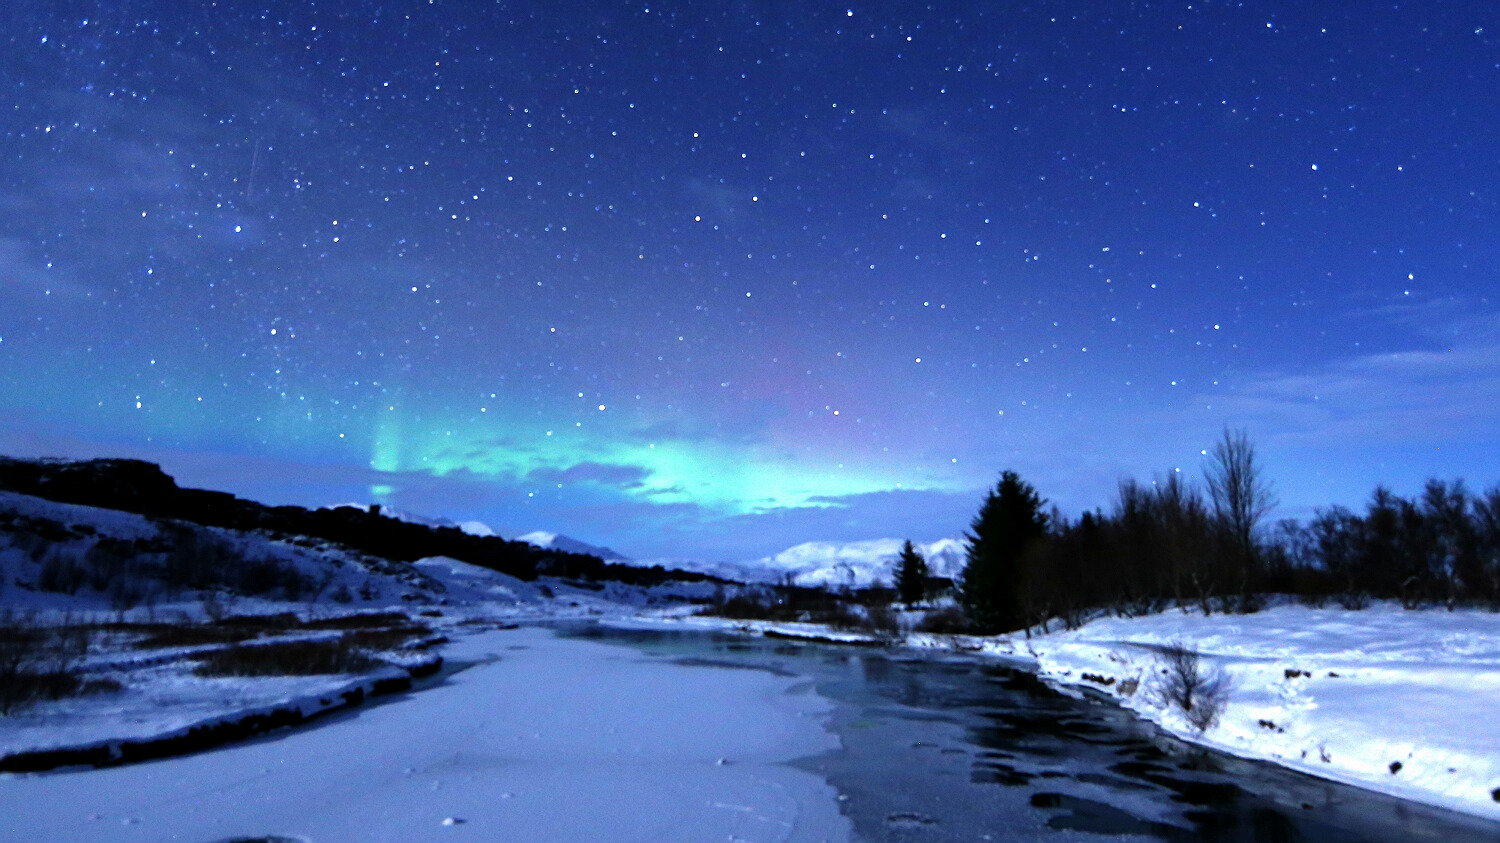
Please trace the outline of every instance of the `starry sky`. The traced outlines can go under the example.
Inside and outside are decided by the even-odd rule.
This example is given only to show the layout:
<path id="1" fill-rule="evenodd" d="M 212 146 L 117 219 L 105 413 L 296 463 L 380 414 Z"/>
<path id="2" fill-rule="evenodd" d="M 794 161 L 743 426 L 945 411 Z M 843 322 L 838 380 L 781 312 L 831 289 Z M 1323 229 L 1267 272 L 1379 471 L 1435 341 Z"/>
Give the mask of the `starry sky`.
<path id="1" fill-rule="evenodd" d="M 752 559 L 803 541 L 960 535 L 1002 469 L 1014 469 L 1067 514 L 1109 505 L 1119 480 L 1179 470 L 1194 479 L 1225 426 L 1247 430 L 1290 518 L 1336 502 L 1358 507 L 1378 482 L 1410 495 L 1429 476 L 1500 482 L 1500 13 L 1485 3 L 1162 2 L 820 3 L 685 0 L 236 2 L 13 0 L 0 22 L 0 454 L 151 458 L 187 485 L 220 488 L 270 503 L 376 502 L 431 516 L 485 520 L 504 535 L 552 529 L 638 557 Z"/>

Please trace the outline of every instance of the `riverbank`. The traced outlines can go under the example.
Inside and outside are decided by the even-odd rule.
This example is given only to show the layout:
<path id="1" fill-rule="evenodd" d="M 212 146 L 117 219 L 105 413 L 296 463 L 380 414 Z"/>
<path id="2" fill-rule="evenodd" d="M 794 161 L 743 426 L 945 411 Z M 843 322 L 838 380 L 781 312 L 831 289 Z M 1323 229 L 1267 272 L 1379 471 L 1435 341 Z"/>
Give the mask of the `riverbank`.
<path id="1" fill-rule="evenodd" d="M 1251 615 L 1204 615 L 1175 611 L 1133 619 L 1102 618 L 1075 630 L 984 645 L 1030 656 L 1046 680 L 1107 696 L 1181 738 L 1241 757 L 1267 760 L 1302 772 L 1500 821 L 1500 659 L 1500 614 L 1480 611 L 1405 610 L 1396 605 L 1376 605 L 1360 611 L 1282 606 Z M 1227 703 L 1214 725 L 1201 733 L 1153 690 L 1160 671 L 1159 648 L 1174 641 L 1200 654 L 1204 670 L 1222 672 L 1230 681 Z"/>
<path id="2" fill-rule="evenodd" d="M 1268 761 L 1308 774 L 1489 819 L 1500 820 L 1500 686 L 1500 613 L 1480 611 L 1406 610 L 1388 603 L 1356 611 L 1286 605 L 1247 615 L 1211 615 L 1177 609 L 1138 618 L 1098 618 L 1076 630 L 986 637 L 904 633 L 884 641 L 891 645 L 1001 657 L 1032 666 L 1043 679 L 1064 692 L 1109 699 L 1184 740 L 1244 758 Z M 1229 681 L 1227 703 L 1213 724 L 1201 731 L 1159 694 L 1162 646 L 1175 643 L 1197 653 L 1204 674 L 1223 674 Z M 674 622 L 694 626 L 857 643 L 883 640 L 864 633 L 832 630 L 812 624 L 779 624 L 698 617 Z"/>

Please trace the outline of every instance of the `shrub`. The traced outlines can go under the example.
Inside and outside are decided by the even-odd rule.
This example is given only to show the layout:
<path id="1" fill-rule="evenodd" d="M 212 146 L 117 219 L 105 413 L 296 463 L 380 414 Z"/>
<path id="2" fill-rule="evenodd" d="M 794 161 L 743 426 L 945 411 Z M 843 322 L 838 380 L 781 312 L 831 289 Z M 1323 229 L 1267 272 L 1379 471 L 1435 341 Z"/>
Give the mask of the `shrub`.
<path id="1" fill-rule="evenodd" d="M 220 597 L 217 591 L 209 589 L 200 592 L 200 603 L 206 617 L 211 621 L 221 621 L 229 611 L 225 603 Z"/>
<path id="2" fill-rule="evenodd" d="M 961 609 L 955 606 L 946 607 L 926 612 L 921 620 L 915 627 L 916 631 L 937 634 L 963 634 L 968 632 L 970 628 L 968 621 Z"/>
<path id="3" fill-rule="evenodd" d="M 257 645 L 234 645 L 204 656 L 195 670 L 196 675 L 207 677 L 248 676 L 291 676 L 363 673 L 380 663 L 352 647 L 349 642 L 340 639 L 329 641 L 296 641 Z"/>
<path id="4" fill-rule="evenodd" d="M 884 636 L 892 636 L 899 633 L 898 615 L 887 605 L 870 606 L 866 609 L 865 628 Z"/>
<path id="5" fill-rule="evenodd" d="M 431 630 L 426 626 L 414 624 L 380 629 L 357 629 L 344 634 L 343 641 L 351 647 L 368 651 L 380 651 L 396 649 L 415 637 L 428 634 Z"/>
<path id="6" fill-rule="evenodd" d="M 225 569 L 240 556 L 229 543 L 205 528 L 192 524 L 168 521 L 157 521 L 158 533 L 167 548 L 161 567 L 162 580 L 171 594 L 184 589 L 202 589 L 214 587 L 225 581 Z"/>
<path id="7" fill-rule="evenodd" d="M 703 613 L 722 617 L 746 620 L 772 620 L 778 613 L 775 601 L 766 593 L 756 590 L 746 590 L 729 597 L 723 597 L 721 593 L 716 595 L 718 599 Z"/>
<path id="8" fill-rule="evenodd" d="M 225 579 L 230 586 L 246 596 L 257 596 L 280 590 L 285 599 L 292 601 L 299 600 L 303 594 L 316 587 L 316 583 L 293 566 L 272 558 L 247 560 L 228 571 Z"/>
<path id="9" fill-rule="evenodd" d="M 148 634 L 133 645 L 139 649 L 153 649 L 177 647 L 190 647 L 236 643 L 257 637 L 261 631 L 257 628 L 241 626 L 228 626 L 213 624 L 165 624 L 149 628 Z"/>
<path id="10" fill-rule="evenodd" d="M 88 579 L 87 572 L 75 561 L 70 552 L 55 544 L 47 551 L 37 581 L 38 588 L 44 591 L 54 592 L 73 595 Z"/>
<path id="11" fill-rule="evenodd" d="M 869 624 L 866 617 L 853 610 L 846 604 L 842 602 L 835 602 L 830 605 L 805 612 L 805 622 L 821 624 L 837 629 L 851 631 L 869 628 Z"/>
<path id="12" fill-rule="evenodd" d="M 127 575 L 116 578 L 110 582 L 108 589 L 111 608 L 121 612 L 132 608 L 151 597 L 151 589 L 148 583 L 134 576 Z"/>
<path id="13" fill-rule="evenodd" d="M 85 681 L 77 688 L 77 694 L 85 696 L 109 693 L 117 693 L 123 690 L 123 683 L 109 676 Z"/>
<path id="14" fill-rule="evenodd" d="M 1174 640 L 1161 648 L 1157 656 L 1162 672 L 1155 693 L 1160 703 L 1179 710 L 1193 727 L 1201 733 L 1216 723 L 1227 705 L 1231 686 L 1230 676 L 1220 669 L 1202 666 L 1199 653 L 1190 649 L 1180 641 Z"/>
<path id="15" fill-rule="evenodd" d="M 89 643 L 88 629 L 65 622 L 59 625 L 48 626 L 37 623 L 34 616 L 18 614 L 7 609 L 0 613 L 0 715 L 7 715 L 41 699 L 56 699 L 75 693 L 80 685 L 76 669 L 78 663 L 87 651 Z"/>
<path id="16" fill-rule="evenodd" d="M 396 611 L 361 613 L 309 620 L 303 626 L 309 629 L 335 629 L 342 630 L 365 629 L 379 629 L 410 624 L 411 620 L 405 613 Z"/>
<path id="17" fill-rule="evenodd" d="M 1367 609 L 1370 604 L 1370 597 L 1366 592 L 1360 591 L 1350 591 L 1342 593 L 1338 596 L 1337 601 L 1341 607 L 1347 610 L 1356 611 Z"/>
<path id="18" fill-rule="evenodd" d="M 89 584 L 97 591 L 104 592 L 111 591 L 116 582 L 127 575 L 137 554 L 135 543 L 106 537 L 100 539 L 85 552 L 83 561 L 88 572 Z"/>
<path id="19" fill-rule="evenodd" d="M 228 616 L 216 622 L 218 625 L 282 631 L 298 628 L 303 625 L 297 614 L 290 612 L 281 612 L 272 614 L 259 614 L 237 615 Z"/>

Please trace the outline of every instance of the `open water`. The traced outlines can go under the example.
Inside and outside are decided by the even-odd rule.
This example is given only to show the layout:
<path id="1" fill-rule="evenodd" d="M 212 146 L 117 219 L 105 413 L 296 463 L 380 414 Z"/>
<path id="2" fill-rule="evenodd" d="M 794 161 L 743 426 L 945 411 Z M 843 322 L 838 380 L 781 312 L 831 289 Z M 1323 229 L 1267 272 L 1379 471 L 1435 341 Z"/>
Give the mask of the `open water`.
<path id="1" fill-rule="evenodd" d="M 798 766 L 822 775 L 839 791 L 842 808 L 862 841 L 1194 841 L 1275 843 L 1432 840 L 1449 843 L 1500 842 L 1500 823 L 1421 805 L 1206 750 L 1182 742 L 1110 703 L 1064 696 L 1019 667 L 977 657 L 935 656 L 907 651 L 796 643 L 713 633 L 632 630 L 587 626 L 567 628 L 562 634 L 623 645 L 683 663 L 770 671 L 803 678 L 836 705 L 828 726 L 841 738 L 842 749 L 800 761 Z"/>

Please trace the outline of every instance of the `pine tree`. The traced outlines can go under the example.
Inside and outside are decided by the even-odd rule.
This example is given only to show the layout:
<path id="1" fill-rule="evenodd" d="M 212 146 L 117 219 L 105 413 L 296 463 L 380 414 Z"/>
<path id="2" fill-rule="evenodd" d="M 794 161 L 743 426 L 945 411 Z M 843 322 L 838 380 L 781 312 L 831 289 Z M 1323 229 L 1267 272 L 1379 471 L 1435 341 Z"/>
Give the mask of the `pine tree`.
<path id="1" fill-rule="evenodd" d="M 911 541 L 906 540 L 901 550 L 895 580 L 899 599 L 909 607 L 925 598 L 928 569 L 926 561 L 920 552 L 916 550 Z"/>
<path id="2" fill-rule="evenodd" d="M 960 599 L 972 624 L 982 634 L 1018 629 L 1026 626 L 1027 578 L 1026 564 L 1046 534 L 1047 517 L 1042 510 L 1043 501 L 1031 485 L 1021 480 L 1015 472 L 1006 470 L 995 490 L 989 493 L 968 534 L 967 563 L 962 576 Z"/>

